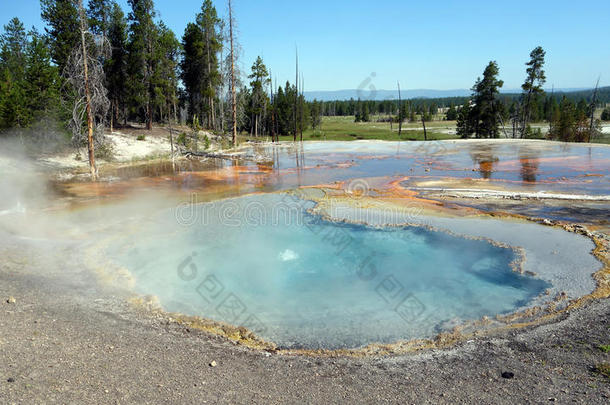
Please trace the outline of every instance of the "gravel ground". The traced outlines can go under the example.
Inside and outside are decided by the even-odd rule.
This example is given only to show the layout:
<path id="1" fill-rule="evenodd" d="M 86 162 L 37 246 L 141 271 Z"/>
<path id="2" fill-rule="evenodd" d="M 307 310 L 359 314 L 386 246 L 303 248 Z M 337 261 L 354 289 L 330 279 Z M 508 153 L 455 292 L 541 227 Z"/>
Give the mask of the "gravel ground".
<path id="1" fill-rule="evenodd" d="M 66 265 L 65 270 L 40 274 L 43 259 L 16 260 L 7 249 L 0 273 L 0 403 L 298 403 L 547 403 L 608 403 L 610 396 L 610 379 L 593 372 L 594 365 L 610 361 L 610 356 L 598 347 L 610 344 L 610 300 L 593 302 L 564 316 L 560 321 L 524 330 L 517 330 L 462 343 L 453 349 L 433 350 L 396 357 L 374 358 L 315 358 L 253 351 L 220 338 L 186 328 L 135 309 L 126 303 L 126 293 L 99 285 L 88 271 L 78 271 L 78 265 Z M 514 373 L 514 378 L 502 378 L 504 372 Z M 10 296 L 16 298 L 14 303 L 6 302 Z"/>

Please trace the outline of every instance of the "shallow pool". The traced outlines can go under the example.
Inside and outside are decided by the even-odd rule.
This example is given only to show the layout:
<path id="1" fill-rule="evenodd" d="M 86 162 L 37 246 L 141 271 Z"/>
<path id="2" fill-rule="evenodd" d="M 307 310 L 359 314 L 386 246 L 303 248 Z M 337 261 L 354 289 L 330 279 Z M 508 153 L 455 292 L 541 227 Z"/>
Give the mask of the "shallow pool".
<path id="1" fill-rule="evenodd" d="M 131 272 L 135 279 L 136 292 L 157 295 L 165 310 L 195 315 L 246 327 L 282 347 L 331 348 L 357 347 L 374 342 L 391 342 L 402 339 L 429 337 L 465 321 L 512 312 L 527 305 L 549 287 L 548 282 L 515 272 L 512 267 L 519 258 L 513 249 L 500 246 L 484 239 L 472 239 L 419 227 L 378 227 L 330 222 L 308 212 L 314 203 L 285 194 L 267 194 L 186 206 L 180 209 L 164 211 L 115 240 L 108 248 L 106 254 Z"/>

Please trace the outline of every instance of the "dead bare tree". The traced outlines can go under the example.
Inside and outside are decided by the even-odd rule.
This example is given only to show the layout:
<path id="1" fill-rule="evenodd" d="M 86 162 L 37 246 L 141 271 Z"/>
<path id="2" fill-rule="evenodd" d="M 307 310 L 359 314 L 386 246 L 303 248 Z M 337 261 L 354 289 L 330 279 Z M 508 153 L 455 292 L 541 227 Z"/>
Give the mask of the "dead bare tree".
<path id="1" fill-rule="evenodd" d="M 173 131 L 171 117 L 168 117 L 168 126 L 170 138 L 171 157 L 172 163 L 172 170 L 175 171 L 175 155 L 174 150 Z"/>
<path id="2" fill-rule="evenodd" d="M 550 116 L 548 117 L 549 119 L 549 130 L 548 135 L 552 135 L 553 133 L 553 112 L 551 108 Z M 554 83 L 552 87 L 551 99 L 554 99 Z"/>
<path id="3" fill-rule="evenodd" d="M 302 73 L 301 74 L 301 79 L 300 81 L 301 91 L 298 98 L 299 102 L 300 118 L 300 140 L 302 143 L 303 139 L 303 130 L 305 125 L 304 108 L 304 77 Z"/>
<path id="4" fill-rule="evenodd" d="M 295 46 L 296 67 L 295 82 L 295 90 L 294 94 L 295 94 L 293 109 L 294 123 L 294 129 L 293 142 L 296 142 L 297 138 L 298 128 L 298 112 L 299 84 L 299 80 L 298 57 L 298 50 Z"/>
<path id="5" fill-rule="evenodd" d="M 497 116 L 500 122 L 505 138 L 508 138 L 508 135 L 506 131 L 506 127 L 504 121 L 504 120 L 501 113 L 499 112 L 498 111 Z"/>
<path id="6" fill-rule="evenodd" d="M 271 120 L 271 138 L 273 143 L 277 142 L 276 141 L 275 124 L 275 101 L 274 97 L 275 89 L 273 81 L 272 74 L 271 70 L 269 71 L 270 93 L 270 98 Z"/>
<path id="7" fill-rule="evenodd" d="M 237 128 L 237 110 L 236 91 L 235 86 L 236 82 L 235 77 L 235 66 L 234 43 L 234 38 L 233 27 L 234 23 L 233 16 L 232 0 L 228 0 L 229 16 L 230 37 L 231 51 L 230 49 L 231 69 L 231 81 L 232 103 L 232 119 L 233 123 L 232 128 L 232 140 L 233 146 L 236 146 Z"/>
<path id="8" fill-rule="evenodd" d="M 398 111 L 399 131 L 399 138 L 401 137 L 402 129 L 402 104 L 401 95 L 400 84 L 401 83 L 397 82 L 398 88 L 399 103 L 398 104 Z"/>
<path id="9" fill-rule="evenodd" d="M 597 100 L 597 96 L 599 87 L 600 78 L 598 78 L 595 89 L 592 96 L 591 104 L 590 109 L 591 109 L 590 126 L 589 130 L 590 132 L 590 139 L 592 139 L 593 138 L 595 134 L 594 129 L 595 119 L 594 119 Z"/>
<path id="10" fill-rule="evenodd" d="M 219 70 L 221 75 L 220 86 L 221 91 L 220 92 L 221 96 L 219 97 L 220 117 L 219 122 L 220 128 L 220 132 L 224 133 L 225 128 L 224 124 L 225 116 L 224 104 L 225 84 L 226 80 L 225 69 L 223 68 Z M 220 58 L 221 64 L 224 64 L 224 39 L 222 45 L 220 49 Z M 225 34 L 225 27 L 223 23 L 222 28 L 222 38 Z"/>
<path id="11" fill-rule="evenodd" d="M 425 121 L 425 112 L 424 114 L 423 112 L 421 117 L 424 133 L 424 140 L 427 141 L 427 131 Z"/>
<path id="12" fill-rule="evenodd" d="M 92 182 L 96 180 L 97 176 L 95 161 L 95 143 L 99 146 L 103 145 L 105 120 L 110 106 L 110 102 L 107 97 L 107 91 L 104 85 L 105 78 L 100 56 L 104 50 L 109 49 L 103 37 L 89 42 L 87 36 L 91 34 L 88 29 L 82 0 L 76 0 L 79 12 L 81 36 L 81 43 L 73 49 L 63 73 L 66 82 L 63 88 L 66 99 L 72 103 L 72 116 L 69 123 L 73 136 L 72 141 L 77 148 L 87 145 L 89 162 Z M 85 121 L 87 130 L 85 136 Z"/>

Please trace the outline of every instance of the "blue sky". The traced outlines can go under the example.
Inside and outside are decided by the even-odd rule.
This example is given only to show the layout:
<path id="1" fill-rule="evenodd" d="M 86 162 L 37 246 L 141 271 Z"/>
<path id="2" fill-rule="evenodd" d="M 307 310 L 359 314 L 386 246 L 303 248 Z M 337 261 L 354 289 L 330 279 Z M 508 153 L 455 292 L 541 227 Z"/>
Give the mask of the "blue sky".
<path id="1" fill-rule="evenodd" d="M 248 69 L 257 55 L 261 55 L 279 83 L 294 79 L 294 61 L 295 45 L 299 48 L 300 66 L 305 78 L 306 90 L 333 90 L 358 88 L 374 72 L 373 85 L 380 89 L 394 89 L 398 79 L 404 89 L 451 89 L 470 88 L 490 60 L 497 60 L 506 89 L 518 88 L 524 79 L 524 65 L 532 48 L 540 44 L 547 52 L 547 85 L 563 88 L 592 87 L 600 74 L 602 85 L 610 85 L 610 0 L 569 1 L 565 0 L 494 1 L 486 0 L 443 0 L 418 2 L 403 0 L 309 0 L 305 1 L 275 0 L 233 0 L 239 28 L 239 40 L 243 49 L 241 64 Z M 162 20 L 181 38 L 187 22 L 193 20 L 201 5 L 201 0 L 156 0 L 155 4 Z M 13 16 L 19 17 L 28 26 L 42 27 L 39 0 L 1 0 L 0 11 L 2 26 Z M 226 1 L 215 0 L 220 15 L 226 15 Z M 127 0 L 118 0 L 124 10 L 128 11 Z"/>

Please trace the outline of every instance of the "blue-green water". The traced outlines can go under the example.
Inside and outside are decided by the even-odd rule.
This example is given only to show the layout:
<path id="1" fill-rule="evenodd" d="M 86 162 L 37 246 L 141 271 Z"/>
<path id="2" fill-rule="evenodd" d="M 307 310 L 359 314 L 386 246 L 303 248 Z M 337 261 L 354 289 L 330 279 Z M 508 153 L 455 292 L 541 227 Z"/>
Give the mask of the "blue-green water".
<path id="1" fill-rule="evenodd" d="M 549 285 L 543 281 L 516 273 L 509 266 L 516 256 L 512 249 L 495 246 L 485 240 L 473 240 L 416 227 L 380 228 L 329 222 L 306 212 L 314 204 L 285 195 L 275 194 L 242 198 L 164 211 L 108 249 L 108 255 L 130 270 L 136 280 L 136 289 L 139 293 L 157 295 L 164 309 L 249 327 L 263 337 L 285 347 L 328 348 L 356 347 L 374 342 L 390 342 L 402 339 L 430 337 L 463 321 L 510 312 L 526 305 Z"/>

